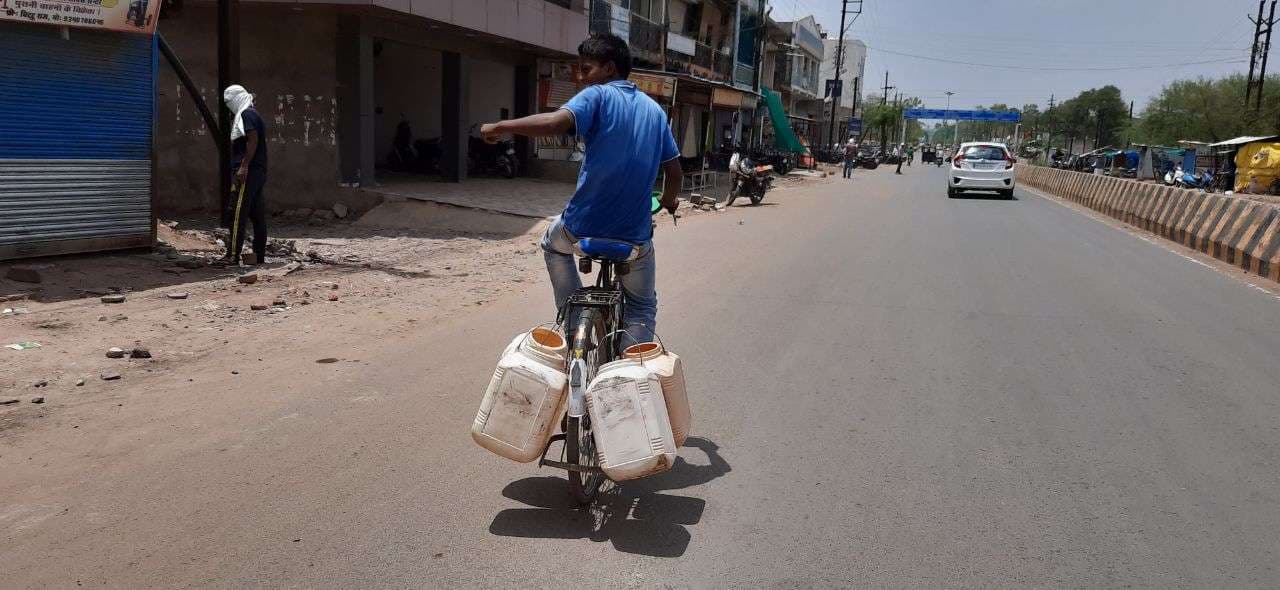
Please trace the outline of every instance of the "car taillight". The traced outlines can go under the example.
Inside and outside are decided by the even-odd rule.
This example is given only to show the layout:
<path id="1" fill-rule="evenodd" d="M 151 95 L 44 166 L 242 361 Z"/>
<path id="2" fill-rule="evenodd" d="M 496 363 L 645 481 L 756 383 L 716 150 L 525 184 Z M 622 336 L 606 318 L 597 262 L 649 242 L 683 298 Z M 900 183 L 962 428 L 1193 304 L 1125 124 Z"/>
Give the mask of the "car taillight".
<path id="1" fill-rule="evenodd" d="M 962 153 L 955 156 L 953 160 L 953 164 L 955 167 L 959 167 L 961 163 L 965 158 L 963 153 Z"/>
<path id="2" fill-rule="evenodd" d="M 1005 169 L 1012 169 L 1016 163 L 1017 159 L 1010 155 L 1006 155 L 1006 165 Z"/>

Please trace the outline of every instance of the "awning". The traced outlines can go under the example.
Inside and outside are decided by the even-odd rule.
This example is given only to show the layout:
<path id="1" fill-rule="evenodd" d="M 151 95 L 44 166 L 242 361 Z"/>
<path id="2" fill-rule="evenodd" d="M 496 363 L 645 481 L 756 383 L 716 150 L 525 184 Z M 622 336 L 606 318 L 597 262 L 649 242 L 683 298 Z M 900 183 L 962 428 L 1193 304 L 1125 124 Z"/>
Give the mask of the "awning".
<path id="1" fill-rule="evenodd" d="M 783 108 L 779 95 L 768 88 L 762 88 L 762 94 L 769 112 L 772 125 L 775 133 L 775 144 L 778 148 L 795 153 L 804 153 L 808 150 L 800 143 L 788 121 L 788 116 Z"/>
<path id="2" fill-rule="evenodd" d="M 1235 138 L 1212 144 L 1208 147 L 1220 147 L 1241 145 L 1263 141 L 1268 141 L 1280 138 L 1280 136 L 1243 136 Z"/>

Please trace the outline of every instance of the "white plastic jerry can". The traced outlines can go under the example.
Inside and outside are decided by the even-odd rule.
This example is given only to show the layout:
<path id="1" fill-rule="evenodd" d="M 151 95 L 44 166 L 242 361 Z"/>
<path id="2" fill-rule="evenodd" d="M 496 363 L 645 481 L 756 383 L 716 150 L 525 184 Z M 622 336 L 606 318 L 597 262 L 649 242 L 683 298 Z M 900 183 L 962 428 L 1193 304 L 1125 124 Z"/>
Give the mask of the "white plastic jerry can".
<path id="1" fill-rule="evenodd" d="M 557 332 L 542 327 L 516 337 L 504 352 L 491 379 L 471 429 L 473 439 L 481 446 L 501 456 L 520 462 L 529 462 L 541 456 L 558 423 L 562 411 L 568 384 L 565 365 L 567 348 L 564 338 Z"/>
<path id="2" fill-rule="evenodd" d="M 673 467 L 676 455 L 676 448 L 659 375 L 636 360 L 625 358 L 602 366 L 586 392 L 587 406 L 592 422 L 592 432 L 596 444 L 599 463 L 606 476 L 615 481 L 623 481 L 661 473 Z"/>
<path id="3" fill-rule="evenodd" d="M 666 350 L 663 345 L 657 342 L 647 342 L 628 347 L 623 352 L 624 358 L 640 361 L 645 366 L 658 375 L 666 405 L 674 440 L 677 447 L 682 447 L 690 432 L 691 422 L 691 413 L 686 389 L 681 360 L 677 355 Z"/>

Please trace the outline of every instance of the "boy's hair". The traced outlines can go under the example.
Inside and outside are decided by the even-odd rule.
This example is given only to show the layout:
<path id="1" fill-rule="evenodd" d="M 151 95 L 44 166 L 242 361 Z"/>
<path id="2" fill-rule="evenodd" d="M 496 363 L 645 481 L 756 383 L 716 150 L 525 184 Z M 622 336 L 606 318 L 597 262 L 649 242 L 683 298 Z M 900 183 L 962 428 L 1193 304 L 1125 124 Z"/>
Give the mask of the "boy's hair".
<path id="1" fill-rule="evenodd" d="M 614 64 L 619 78 L 624 80 L 628 78 L 631 67 L 631 57 L 628 45 L 625 41 L 616 35 L 608 33 L 594 33 L 580 44 L 577 51 L 580 57 L 594 60 L 601 63 L 610 62 Z"/>

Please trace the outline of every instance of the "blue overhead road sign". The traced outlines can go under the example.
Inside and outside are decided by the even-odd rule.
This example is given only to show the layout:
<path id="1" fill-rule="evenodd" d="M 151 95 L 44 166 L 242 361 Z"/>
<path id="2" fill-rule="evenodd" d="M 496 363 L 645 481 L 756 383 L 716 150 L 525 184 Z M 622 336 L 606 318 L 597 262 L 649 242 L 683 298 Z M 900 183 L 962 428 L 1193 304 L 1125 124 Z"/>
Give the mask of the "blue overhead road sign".
<path id="1" fill-rule="evenodd" d="M 905 109 L 904 117 L 910 119 L 932 119 L 963 120 L 1010 123 L 1021 122 L 1020 113 L 1016 111 L 959 110 L 931 109 Z"/>

